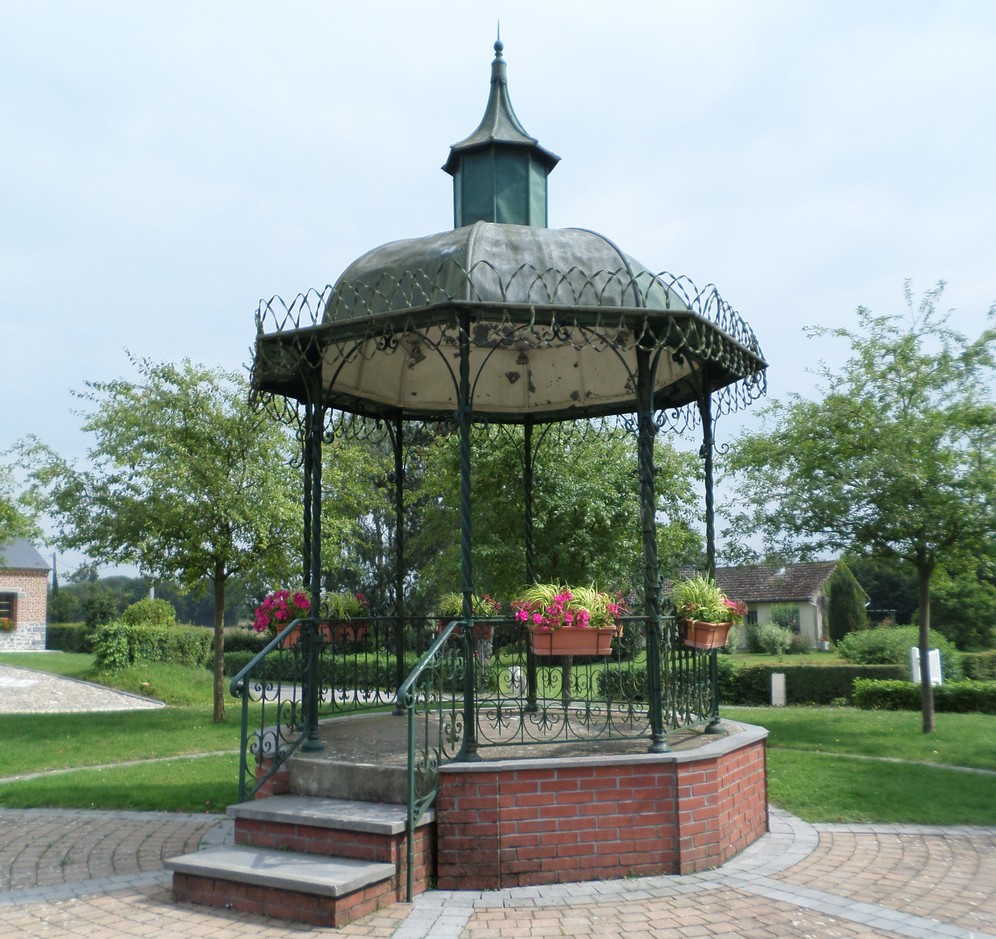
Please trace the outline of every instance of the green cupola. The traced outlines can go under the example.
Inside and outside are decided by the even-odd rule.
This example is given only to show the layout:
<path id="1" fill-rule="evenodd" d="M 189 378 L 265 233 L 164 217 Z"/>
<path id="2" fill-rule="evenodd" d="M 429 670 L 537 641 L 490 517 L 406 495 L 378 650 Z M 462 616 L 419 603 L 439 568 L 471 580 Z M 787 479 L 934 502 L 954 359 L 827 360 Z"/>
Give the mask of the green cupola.
<path id="1" fill-rule="evenodd" d="M 513 110 L 507 89 L 507 65 L 503 58 L 503 43 L 499 40 L 494 43 L 495 57 L 492 64 L 491 89 L 484 116 L 477 129 L 468 137 L 452 146 L 449 157 L 443 167 L 454 179 L 454 209 L 455 229 L 480 221 L 543 227 L 547 226 L 547 176 L 561 158 L 539 145 L 537 139 L 528 135 Z"/>

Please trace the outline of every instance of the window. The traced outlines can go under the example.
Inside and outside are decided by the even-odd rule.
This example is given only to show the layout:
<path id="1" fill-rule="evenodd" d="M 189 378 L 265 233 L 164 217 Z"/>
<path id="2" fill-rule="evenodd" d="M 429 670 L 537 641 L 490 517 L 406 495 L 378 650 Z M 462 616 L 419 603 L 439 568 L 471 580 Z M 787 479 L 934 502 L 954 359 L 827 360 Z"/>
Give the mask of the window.
<path id="1" fill-rule="evenodd" d="M 756 626 L 758 621 L 758 615 L 756 610 L 748 610 L 745 620 L 745 625 L 750 626 Z"/>
<path id="2" fill-rule="evenodd" d="M 0 617 L 4 618 L 8 618 L 16 622 L 17 616 L 17 593 L 0 593 Z"/>

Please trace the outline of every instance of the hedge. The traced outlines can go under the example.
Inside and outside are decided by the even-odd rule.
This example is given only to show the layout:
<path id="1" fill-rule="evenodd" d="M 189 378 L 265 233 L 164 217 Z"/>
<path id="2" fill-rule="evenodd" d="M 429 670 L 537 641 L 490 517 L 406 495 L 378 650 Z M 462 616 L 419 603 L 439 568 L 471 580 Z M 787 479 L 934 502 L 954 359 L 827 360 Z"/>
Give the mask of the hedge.
<path id="1" fill-rule="evenodd" d="M 90 652 L 90 630 L 84 622 L 76 623 L 50 624 L 46 628 L 46 649 L 50 650 L 77 653 Z"/>
<path id="2" fill-rule="evenodd" d="M 996 714 L 996 681 L 978 681 L 966 680 L 943 684 L 934 687 L 934 704 L 936 712 L 977 713 Z M 921 687 L 915 683 L 907 681 L 859 680 L 855 682 L 854 705 L 864 709 L 899 710 L 921 710 Z"/>
<path id="3" fill-rule="evenodd" d="M 771 703 L 771 674 L 779 673 L 785 674 L 786 705 L 829 705 L 843 699 L 851 700 L 854 682 L 859 679 L 890 679 L 902 677 L 906 672 L 901 666 L 891 665 L 767 665 L 720 667 L 719 680 L 720 703 L 731 705 L 765 705 Z"/>
<path id="4" fill-rule="evenodd" d="M 962 665 L 966 678 L 984 681 L 991 681 L 996 680 L 996 650 L 990 650 L 982 652 L 962 653 Z"/>
<path id="5" fill-rule="evenodd" d="M 195 667 L 207 666 L 211 658 L 212 634 L 210 630 L 197 626 L 129 625 L 119 621 L 106 624 L 97 628 L 93 641 L 93 650 L 96 655 L 95 663 L 98 668 L 112 670 L 129 667 L 137 662 L 159 662 Z"/>
<path id="6" fill-rule="evenodd" d="M 786 703 L 792 705 L 828 705 L 842 699 L 850 700 L 855 679 L 895 679 L 905 674 L 904 668 L 892 665 L 736 665 L 729 657 L 719 656 L 718 661 L 720 703 L 728 705 L 766 705 L 771 703 L 771 673 L 783 673 L 786 677 Z M 610 668 L 599 677 L 598 691 L 617 700 L 626 699 L 644 700 L 646 695 L 646 669 Z"/>
<path id="7" fill-rule="evenodd" d="M 393 657 L 387 660 L 383 658 L 367 658 L 363 656 L 351 656 L 346 659 L 333 660 L 324 656 L 320 661 L 320 679 L 324 682 L 333 681 L 332 665 L 335 665 L 334 682 L 337 687 L 374 687 L 393 690 L 397 687 L 396 663 Z M 295 682 L 300 680 L 298 656 L 274 654 L 267 657 L 264 670 L 258 677 L 267 681 Z M 235 677 L 257 654 L 252 651 L 226 651 L 224 655 L 224 672 L 227 677 Z M 420 660 L 413 655 L 405 657 L 405 674 L 410 673 Z"/>

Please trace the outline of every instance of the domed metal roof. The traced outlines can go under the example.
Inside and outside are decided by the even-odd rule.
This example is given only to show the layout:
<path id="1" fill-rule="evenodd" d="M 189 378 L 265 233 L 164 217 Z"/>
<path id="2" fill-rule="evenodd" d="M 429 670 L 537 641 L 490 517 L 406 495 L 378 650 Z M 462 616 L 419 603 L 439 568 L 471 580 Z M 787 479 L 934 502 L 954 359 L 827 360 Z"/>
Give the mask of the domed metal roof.
<path id="1" fill-rule="evenodd" d="M 637 309 L 645 308 L 687 310 L 646 267 L 624 253 L 605 236 L 583 229 L 558 230 L 531 226 L 478 222 L 455 230 L 385 244 L 362 255 L 345 270 L 336 283 L 326 316 L 332 321 L 403 309 L 422 303 L 468 301 L 572 308 L 580 305 Z"/>
<path id="2" fill-rule="evenodd" d="M 258 391 L 304 400 L 320 399 L 325 406 L 377 417 L 388 415 L 419 419 L 451 419 L 459 404 L 461 378 L 468 386 L 474 418 L 504 422 L 553 421 L 634 412 L 639 356 L 653 357 L 654 410 L 679 408 L 722 390 L 716 414 L 763 394 L 765 364 L 752 330 L 711 288 L 702 294 L 682 279 L 654 274 L 603 236 L 583 229 L 546 229 L 546 176 L 558 159 L 526 134 L 510 107 L 501 45 L 497 42 L 489 103 L 478 131 L 453 147 L 445 169 L 454 175 L 455 214 L 459 223 L 470 205 L 482 210 L 455 230 L 386 244 L 362 254 L 325 292 L 300 298 L 288 308 L 275 298 L 260 311 L 254 379 Z"/>

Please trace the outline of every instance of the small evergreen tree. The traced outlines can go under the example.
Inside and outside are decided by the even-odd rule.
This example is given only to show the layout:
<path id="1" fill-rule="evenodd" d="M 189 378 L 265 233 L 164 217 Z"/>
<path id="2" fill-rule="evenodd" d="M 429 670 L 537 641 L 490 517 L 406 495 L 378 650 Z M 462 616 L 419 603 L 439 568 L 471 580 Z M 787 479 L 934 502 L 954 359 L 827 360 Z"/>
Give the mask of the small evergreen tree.
<path id="1" fill-rule="evenodd" d="M 836 644 L 852 631 L 865 628 L 867 624 L 867 618 L 865 610 L 865 593 L 845 562 L 840 560 L 829 580 L 827 590 L 829 602 L 828 616 L 829 638 Z"/>

